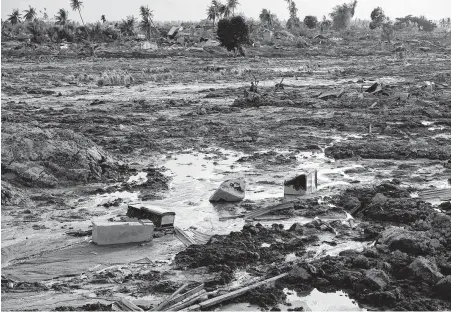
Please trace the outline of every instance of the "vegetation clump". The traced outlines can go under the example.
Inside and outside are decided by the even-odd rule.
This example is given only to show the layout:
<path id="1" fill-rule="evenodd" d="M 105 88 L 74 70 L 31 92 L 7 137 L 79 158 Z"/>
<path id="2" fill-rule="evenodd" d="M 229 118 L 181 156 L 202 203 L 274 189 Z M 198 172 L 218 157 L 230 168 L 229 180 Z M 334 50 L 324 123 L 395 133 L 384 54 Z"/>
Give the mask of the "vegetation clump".
<path id="1" fill-rule="evenodd" d="M 317 17 L 309 15 L 304 18 L 304 25 L 310 29 L 313 29 L 317 27 L 318 21 Z"/>
<path id="2" fill-rule="evenodd" d="M 249 27 L 245 20 L 242 16 L 236 16 L 229 19 L 228 18 L 222 19 L 218 22 L 217 36 L 222 46 L 226 47 L 227 51 L 234 51 L 235 57 L 238 50 L 244 57 L 244 51 L 242 45 L 249 42 Z"/>
<path id="3" fill-rule="evenodd" d="M 339 29 L 343 29 L 348 27 L 352 18 L 353 17 L 355 13 L 355 9 L 357 5 L 357 0 L 355 0 L 349 3 L 345 3 L 341 5 L 337 5 L 330 14 L 334 28 Z"/>

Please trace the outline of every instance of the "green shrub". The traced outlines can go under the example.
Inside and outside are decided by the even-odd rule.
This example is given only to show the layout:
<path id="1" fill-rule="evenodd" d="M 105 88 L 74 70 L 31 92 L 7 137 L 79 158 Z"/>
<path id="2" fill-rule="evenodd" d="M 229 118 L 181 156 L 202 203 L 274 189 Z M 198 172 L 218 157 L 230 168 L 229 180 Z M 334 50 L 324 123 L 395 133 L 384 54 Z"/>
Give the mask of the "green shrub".
<path id="1" fill-rule="evenodd" d="M 357 0 L 353 0 L 355 1 L 349 3 L 345 3 L 341 5 L 337 5 L 330 14 L 330 15 L 332 19 L 334 28 L 339 29 L 343 29 L 348 27 L 351 20 L 354 15 L 356 6 L 357 4 Z"/>
<path id="2" fill-rule="evenodd" d="M 242 16 L 235 16 L 229 19 L 227 18 L 219 20 L 217 27 L 217 36 L 222 46 L 226 47 L 228 51 L 234 50 L 235 48 L 239 48 L 240 46 L 249 42 L 249 27 L 245 20 Z"/>
<path id="3" fill-rule="evenodd" d="M 316 16 L 306 16 L 304 19 L 304 25 L 310 29 L 312 29 L 316 28 L 317 24 L 318 24 L 318 20 Z"/>

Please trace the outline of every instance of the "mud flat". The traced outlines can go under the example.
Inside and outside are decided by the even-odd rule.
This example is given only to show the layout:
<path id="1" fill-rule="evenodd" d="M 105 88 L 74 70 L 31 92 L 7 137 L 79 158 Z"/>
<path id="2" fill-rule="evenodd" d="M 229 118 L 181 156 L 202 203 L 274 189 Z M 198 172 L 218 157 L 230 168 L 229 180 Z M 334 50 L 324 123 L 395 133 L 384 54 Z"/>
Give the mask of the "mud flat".
<path id="1" fill-rule="evenodd" d="M 451 172 L 451 71 L 449 67 L 449 37 L 418 37 L 433 48 L 428 54 L 418 51 L 401 60 L 368 39 L 344 41 L 311 49 L 250 48 L 247 58 L 231 58 L 219 48 L 201 52 L 162 49 L 154 55 L 115 50 L 115 46 L 106 46 L 93 58 L 71 53 L 42 58 L 26 48 L 18 49 L 2 43 L 2 303 L 3 310 L 111 310 L 113 303 L 124 299 L 146 310 L 153 309 L 185 283 L 202 284 L 209 299 L 286 272 L 287 276 L 266 287 L 260 287 L 210 308 L 222 310 L 301 310 L 376 310 L 451 310 L 451 212 L 449 198 L 432 196 L 435 191 L 448 189 Z M 187 247 L 173 235 L 156 236 L 150 243 L 103 246 L 91 244 L 91 221 L 121 220 L 130 203 L 154 205 L 176 211 L 175 225 L 205 242 Z M 304 197 L 283 197 L 283 181 L 304 170 L 318 170 L 318 192 Z M 212 204 L 207 200 L 223 180 L 238 178 L 246 179 L 246 198 L 240 202 Z M 245 221 L 245 215 L 288 202 L 290 207 Z M 112 86 L 105 78 L 113 67 L 124 83 Z M 260 79 L 258 94 L 250 94 L 250 71 Z M 363 91 L 378 81 L 383 92 Z M 436 87 L 428 90 L 426 82 L 434 82 Z M 283 79 L 283 88 L 274 88 Z"/>

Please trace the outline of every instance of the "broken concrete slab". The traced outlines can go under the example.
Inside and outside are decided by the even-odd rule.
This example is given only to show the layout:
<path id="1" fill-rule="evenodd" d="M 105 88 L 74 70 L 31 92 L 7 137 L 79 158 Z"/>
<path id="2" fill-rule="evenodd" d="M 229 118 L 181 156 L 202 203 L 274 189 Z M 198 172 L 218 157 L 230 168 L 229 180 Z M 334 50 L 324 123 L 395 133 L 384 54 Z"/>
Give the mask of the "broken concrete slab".
<path id="1" fill-rule="evenodd" d="M 229 180 L 224 181 L 210 198 L 209 201 L 212 202 L 218 202 L 222 201 L 229 202 L 235 202 L 243 200 L 245 196 L 245 181 L 241 179 L 235 179 Z"/>
<path id="2" fill-rule="evenodd" d="M 312 193 L 317 190 L 317 170 L 313 170 L 305 173 L 302 173 L 291 179 L 284 182 L 284 195 L 303 195 Z"/>
<path id="3" fill-rule="evenodd" d="M 137 222 L 117 222 L 95 221 L 93 222 L 92 237 L 93 242 L 99 245 L 107 245 L 132 243 L 151 241 L 153 236 L 154 228 L 154 224 L 149 220 L 141 220 Z"/>
<path id="4" fill-rule="evenodd" d="M 159 207 L 152 206 L 148 206 L 128 205 L 127 216 L 130 218 L 143 219 L 147 219 L 152 221 L 157 229 L 172 227 L 174 226 L 175 216 L 175 212 L 169 211 Z"/>

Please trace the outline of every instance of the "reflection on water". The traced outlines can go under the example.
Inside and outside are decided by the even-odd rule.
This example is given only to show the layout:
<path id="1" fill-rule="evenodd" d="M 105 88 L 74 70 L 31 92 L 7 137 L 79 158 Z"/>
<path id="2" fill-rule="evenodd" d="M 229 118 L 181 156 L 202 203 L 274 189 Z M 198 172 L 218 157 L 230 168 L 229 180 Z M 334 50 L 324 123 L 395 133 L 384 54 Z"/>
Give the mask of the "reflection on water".
<path id="1" fill-rule="evenodd" d="M 348 295 L 342 291 L 327 293 L 320 292 L 316 288 L 309 293 L 298 293 L 288 289 L 284 289 L 284 293 L 286 294 L 286 304 L 280 304 L 276 306 L 282 311 L 286 311 L 296 309 L 303 308 L 303 311 L 367 311 L 363 308 L 360 308 L 356 302 L 348 297 Z M 256 305 L 245 303 L 239 303 L 237 304 L 226 304 L 217 308 L 216 311 L 251 311 L 264 310 Z"/>

